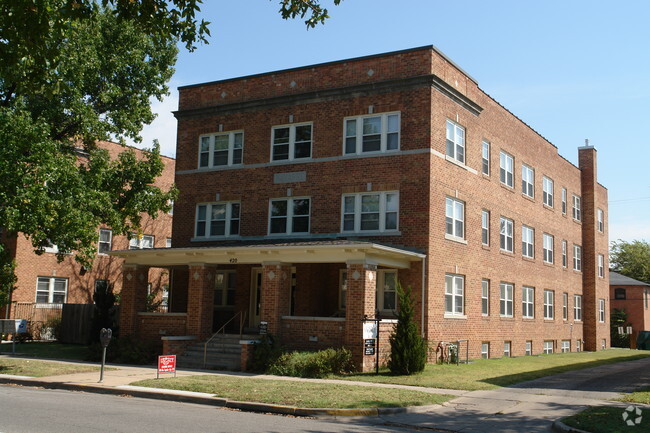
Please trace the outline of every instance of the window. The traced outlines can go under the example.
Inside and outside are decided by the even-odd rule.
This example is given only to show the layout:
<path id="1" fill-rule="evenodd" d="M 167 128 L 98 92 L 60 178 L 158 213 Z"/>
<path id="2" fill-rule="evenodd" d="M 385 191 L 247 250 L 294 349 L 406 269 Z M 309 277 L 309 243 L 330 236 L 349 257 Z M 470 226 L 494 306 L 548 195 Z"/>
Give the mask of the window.
<path id="1" fill-rule="evenodd" d="M 513 157 L 505 152 L 501 151 L 500 156 L 500 182 L 512 188 L 514 187 L 513 169 L 514 163 Z"/>
<path id="2" fill-rule="evenodd" d="M 217 271 L 215 274 L 214 297 L 214 306 L 218 308 L 231 307 L 235 306 L 236 280 L 236 271 L 232 270 L 233 271 Z"/>
<path id="3" fill-rule="evenodd" d="M 648 302 L 649 304 L 648 297 L 648 289 L 644 289 L 644 309 L 648 309 Z"/>
<path id="4" fill-rule="evenodd" d="M 531 356 L 532 354 L 532 340 L 531 342 L 530 340 L 525 342 L 525 355 L 527 356 Z"/>
<path id="5" fill-rule="evenodd" d="M 534 287 L 528 287 L 524 286 L 522 289 L 522 318 L 534 318 Z"/>
<path id="6" fill-rule="evenodd" d="M 582 319 L 582 296 L 580 295 L 574 295 L 574 320 L 579 321 L 583 320 Z"/>
<path id="7" fill-rule="evenodd" d="M 172 246 L 172 238 L 166 238 L 166 240 L 165 247 L 167 248 L 171 248 Z"/>
<path id="8" fill-rule="evenodd" d="M 482 244 L 488 246 L 489 246 L 490 242 L 490 212 L 483 209 L 482 214 Z"/>
<path id="9" fill-rule="evenodd" d="M 150 235 L 138 235 L 132 232 L 129 242 L 129 250 L 138 249 L 149 249 L 154 248 L 154 236 Z"/>
<path id="10" fill-rule="evenodd" d="M 543 236 L 543 246 L 544 262 L 549 263 L 554 263 L 554 238 L 552 235 L 544 233 Z"/>
<path id="11" fill-rule="evenodd" d="M 200 138 L 199 161 L 199 167 L 219 167 L 237 165 L 242 164 L 243 148 L 243 132 L 239 131 L 237 132 L 231 132 L 202 136 Z"/>
<path id="12" fill-rule="evenodd" d="M 578 196 L 574 195 L 573 198 L 573 217 L 576 221 L 580 221 L 581 219 L 581 198 Z"/>
<path id="13" fill-rule="evenodd" d="M 490 175 L 490 143 L 484 140 L 482 143 L 482 173 L 486 175 Z"/>
<path id="14" fill-rule="evenodd" d="M 290 198 L 286 199 L 270 200 L 269 234 L 283 234 L 308 233 L 310 228 L 310 198 Z"/>
<path id="15" fill-rule="evenodd" d="M 513 253 L 513 221 L 507 218 L 501 217 L 500 222 L 500 246 L 501 250 L 507 251 Z"/>
<path id="16" fill-rule="evenodd" d="M 568 353 L 571 351 L 570 348 L 570 340 L 562 340 L 561 345 L 561 352 L 564 353 Z"/>
<path id="17" fill-rule="evenodd" d="M 464 203 L 461 201 L 447 197 L 446 200 L 446 234 L 453 237 L 464 239 Z"/>
<path id="18" fill-rule="evenodd" d="M 563 293 L 563 316 L 563 320 L 568 320 L 568 293 Z"/>
<path id="19" fill-rule="evenodd" d="M 397 288 L 397 270 L 377 270 L 377 309 L 386 312 L 393 312 L 397 306 L 396 288 Z"/>
<path id="20" fill-rule="evenodd" d="M 606 339 L 601 339 L 601 350 L 605 350 L 606 348 L 607 342 L 606 344 Z"/>
<path id="21" fill-rule="evenodd" d="M 620 300 L 625 300 L 626 298 L 626 289 L 624 288 L 615 288 L 614 292 L 615 294 L 615 299 Z"/>
<path id="22" fill-rule="evenodd" d="M 506 317 L 513 317 L 513 292 L 514 288 L 513 284 L 509 283 L 502 282 L 500 285 L 500 315 Z"/>
<path id="23" fill-rule="evenodd" d="M 599 254 L 598 257 L 598 264 L 597 262 L 598 270 L 598 275 L 600 278 L 604 278 L 604 256 L 601 254 Z"/>
<path id="24" fill-rule="evenodd" d="M 461 126 L 447 119 L 446 124 L 446 155 L 459 162 L 465 164 L 465 129 Z"/>
<path id="25" fill-rule="evenodd" d="M 58 254 L 59 252 L 58 246 L 55 244 L 54 244 L 48 240 L 47 242 L 48 242 L 47 246 L 42 247 L 42 250 L 47 253 Z"/>
<path id="26" fill-rule="evenodd" d="M 574 246 L 574 255 L 573 260 L 574 270 L 579 271 L 581 271 L 581 246 L 575 245 Z"/>
<path id="27" fill-rule="evenodd" d="M 554 343 L 551 339 L 551 341 L 544 341 L 543 346 L 543 353 L 546 354 L 551 354 L 553 353 L 553 349 Z"/>
<path id="28" fill-rule="evenodd" d="M 112 247 L 112 230 L 108 229 L 99 229 L 98 254 L 105 254 L 111 251 Z"/>
<path id="29" fill-rule="evenodd" d="M 484 316 L 488 316 L 489 314 L 489 299 L 490 285 L 490 281 L 486 279 L 483 279 L 482 282 L 481 303 L 482 305 L 482 315 Z"/>
<path id="30" fill-rule="evenodd" d="M 522 226 L 522 256 L 529 258 L 534 258 L 534 229 L 530 227 L 526 226 Z"/>
<path id="31" fill-rule="evenodd" d="M 311 158 L 312 130 L 312 126 L 309 122 L 308 124 L 301 124 L 273 127 L 272 132 L 272 150 L 271 161 L 277 161 Z"/>
<path id="32" fill-rule="evenodd" d="M 340 282 L 339 287 L 340 287 L 339 300 L 339 310 L 346 310 L 347 284 L 347 270 L 343 269 L 340 272 L 340 279 L 339 277 Z"/>
<path id="33" fill-rule="evenodd" d="M 484 359 L 489 359 L 490 345 L 490 343 L 488 342 L 482 342 L 481 347 L 481 357 Z"/>
<path id="34" fill-rule="evenodd" d="M 68 280 L 64 278 L 46 277 L 37 277 L 36 303 L 41 304 L 61 304 L 66 302 Z"/>
<path id="35" fill-rule="evenodd" d="M 566 215 L 567 211 L 567 192 L 566 188 L 562 188 L 561 193 L 561 197 L 562 203 L 561 208 L 562 206 L 562 214 L 565 215 Z"/>
<path id="36" fill-rule="evenodd" d="M 464 311 L 464 277 L 460 275 L 450 274 L 445 274 L 445 314 L 463 315 Z"/>
<path id="37" fill-rule="evenodd" d="M 562 242 L 562 265 L 565 269 L 568 265 L 567 252 L 567 242 L 568 241 L 564 240 Z"/>
<path id="38" fill-rule="evenodd" d="M 604 323 L 605 321 L 605 299 L 599 299 L 599 322 Z"/>
<path id="39" fill-rule="evenodd" d="M 382 192 L 380 193 L 346 194 L 342 196 L 342 232 L 389 231 L 394 231 L 398 229 L 399 196 L 397 192 Z"/>
<path id="40" fill-rule="evenodd" d="M 509 341 L 505 341 L 504 344 L 504 357 L 510 357 L 511 355 L 511 342 Z"/>
<path id="41" fill-rule="evenodd" d="M 604 214 L 603 210 L 599 209 L 597 209 L 597 230 L 602 233 L 604 230 Z"/>
<path id="42" fill-rule="evenodd" d="M 553 180 L 545 176 L 543 178 L 543 204 L 544 204 L 552 208 L 554 205 L 554 185 Z"/>
<path id="43" fill-rule="evenodd" d="M 581 352 L 582 344 L 582 340 L 578 339 L 576 341 L 576 352 Z"/>
<path id="44" fill-rule="evenodd" d="M 534 170 L 530 167 L 522 164 L 522 193 L 530 198 L 534 198 Z"/>
<path id="45" fill-rule="evenodd" d="M 544 320 L 554 320 L 554 292 L 550 290 L 544 290 Z"/>
<path id="46" fill-rule="evenodd" d="M 201 204 L 197 205 L 196 217 L 195 236 L 198 238 L 227 237 L 239 235 L 240 225 L 240 202 L 222 202 L 218 203 Z"/>
<path id="47" fill-rule="evenodd" d="M 398 150 L 400 139 L 400 118 L 399 113 L 388 113 L 386 114 L 354 117 L 345 120 L 345 134 L 344 155 L 368 153 L 369 152 L 381 152 Z"/>

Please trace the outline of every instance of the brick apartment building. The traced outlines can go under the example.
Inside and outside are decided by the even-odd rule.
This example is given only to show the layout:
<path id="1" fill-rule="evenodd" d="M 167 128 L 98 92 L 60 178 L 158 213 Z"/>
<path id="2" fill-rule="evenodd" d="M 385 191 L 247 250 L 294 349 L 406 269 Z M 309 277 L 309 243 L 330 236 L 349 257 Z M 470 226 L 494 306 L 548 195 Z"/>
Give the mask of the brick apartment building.
<path id="1" fill-rule="evenodd" d="M 397 282 L 413 288 L 421 331 L 433 348 L 440 341 L 468 340 L 469 357 L 502 357 L 557 351 L 598 350 L 609 347 L 607 192 L 596 178 L 596 149 L 580 146 L 578 168 L 558 154 L 557 148 L 481 90 L 476 81 L 432 46 L 425 47 L 189 86 L 180 87 L 176 175 L 180 196 L 175 205 L 173 248 L 167 251 L 128 251 L 115 253 L 126 260 L 121 322 L 122 331 L 148 338 L 191 336 L 203 340 L 230 318 L 239 317 L 251 329 L 263 321 L 285 346 L 303 349 L 348 346 L 362 369 L 374 368 L 374 357 L 363 355 L 362 318 L 380 316 L 383 336 L 393 327 Z M 170 314 L 148 319 L 141 316 L 145 280 L 137 275 L 159 265 L 173 271 Z"/>
<path id="2" fill-rule="evenodd" d="M 30 240 L 21 234 L 5 238 L 16 262 L 15 272 L 17 277 L 16 287 L 11 296 L 11 302 L 0 312 L 0 316 L 28 319 L 33 322 L 43 322 L 51 317 L 61 315 L 62 303 L 85 304 L 92 304 L 95 291 L 112 289 L 114 293 L 120 293 L 122 285 L 122 259 L 108 255 L 109 251 L 133 248 L 163 248 L 171 246 L 172 214 L 160 214 L 156 220 L 144 215 L 142 222 L 142 237 L 129 240 L 126 236 L 114 235 L 110 227 L 98 227 L 97 236 L 98 253 L 91 269 L 83 268 L 71 255 L 58 262 L 56 254 L 57 250 L 55 245 L 45 249 L 41 255 L 36 254 Z M 150 289 L 162 295 L 169 283 L 168 273 L 161 269 L 153 269 L 146 278 L 151 285 Z M 174 179 L 174 159 L 162 156 L 165 166 L 163 173 L 157 180 L 156 185 L 164 189 L 169 189 Z M 111 157 L 115 158 L 124 149 L 121 145 L 110 142 L 98 142 L 100 147 L 108 150 Z M 135 149 L 137 156 L 143 155 L 141 151 Z M 85 158 L 81 152 L 80 159 Z"/>

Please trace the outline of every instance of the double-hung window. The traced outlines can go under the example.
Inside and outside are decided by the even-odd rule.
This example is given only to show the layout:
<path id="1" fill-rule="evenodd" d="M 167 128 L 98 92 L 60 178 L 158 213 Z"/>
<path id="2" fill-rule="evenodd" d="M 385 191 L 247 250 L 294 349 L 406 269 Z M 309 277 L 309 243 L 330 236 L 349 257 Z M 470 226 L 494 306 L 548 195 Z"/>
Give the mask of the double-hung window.
<path id="1" fill-rule="evenodd" d="M 465 129 L 461 126 L 447 119 L 446 124 L 446 155 L 451 158 L 461 163 L 465 164 Z"/>
<path id="2" fill-rule="evenodd" d="M 568 353 L 571 351 L 570 348 L 570 340 L 562 340 L 561 345 L 561 352 L 564 353 Z"/>
<path id="3" fill-rule="evenodd" d="M 399 149 L 400 143 L 400 117 L 399 113 L 383 113 L 385 114 L 361 116 L 345 119 L 345 132 L 344 155 L 350 155 L 377 152 L 395 151 Z"/>
<path id="4" fill-rule="evenodd" d="M 446 233 L 447 235 L 455 238 L 464 239 L 464 202 L 448 197 L 446 199 Z"/>
<path id="5" fill-rule="evenodd" d="M 574 295 L 574 320 L 578 321 L 582 321 L 582 296 L 580 295 Z"/>
<path id="6" fill-rule="evenodd" d="M 543 204 L 544 204 L 552 208 L 554 205 L 554 185 L 553 180 L 545 176 L 544 175 L 542 184 L 543 186 Z"/>
<path id="7" fill-rule="evenodd" d="M 482 244 L 488 246 L 489 246 L 490 242 L 490 212 L 483 209 L 482 214 Z"/>
<path id="8" fill-rule="evenodd" d="M 482 143 L 482 173 L 486 175 L 490 175 L 490 144 L 488 141 L 484 140 Z"/>
<path id="9" fill-rule="evenodd" d="M 312 123 L 307 123 L 303 124 L 296 124 L 272 127 L 272 145 L 271 160 L 274 161 L 294 160 L 311 158 L 312 134 Z"/>
<path id="10" fill-rule="evenodd" d="M 64 278 L 46 277 L 37 277 L 36 302 L 38 304 L 61 304 L 66 302 L 68 280 Z"/>
<path id="11" fill-rule="evenodd" d="M 513 221 L 507 218 L 501 216 L 500 221 L 500 249 L 509 252 L 513 253 Z"/>
<path id="12" fill-rule="evenodd" d="M 455 315 L 464 315 L 464 279 L 463 275 L 447 274 L 445 276 L 445 313 Z"/>
<path id="13" fill-rule="evenodd" d="M 598 261 L 597 265 L 598 269 L 598 277 L 603 278 L 604 278 L 604 255 L 600 254 L 598 254 Z"/>
<path id="14" fill-rule="evenodd" d="M 200 204 L 197 206 L 195 228 L 195 237 L 200 238 L 239 236 L 240 224 L 240 202 L 222 202 L 216 203 Z"/>
<path id="15" fill-rule="evenodd" d="M 112 247 L 112 230 L 108 229 L 99 229 L 98 254 L 106 254 L 111 251 Z"/>
<path id="16" fill-rule="evenodd" d="M 546 354 L 552 354 L 554 350 L 554 343 L 552 340 L 548 340 L 543 342 L 543 353 Z"/>
<path id="17" fill-rule="evenodd" d="M 138 235 L 132 232 L 129 242 L 129 249 L 133 250 L 134 249 L 149 249 L 154 248 L 154 236 L 150 235 Z"/>
<path id="18" fill-rule="evenodd" d="M 309 233 L 310 227 L 310 198 L 297 198 L 275 199 L 270 200 L 269 234 L 286 234 Z"/>
<path id="19" fill-rule="evenodd" d="M 522 256 L 529 258 L 534 258 L 534 229 L 530 227 L 522 225 Z"/>
<path id="20" fill-rule="evenodd" d="M 554 263 L 554 238 L 551 234 L 543 233 L 543 252 L 544 256 L 543 260 L 547 263 Z"/>
<path id="21" fill-rule="evenodd" d="M 510 283 L 500 282 L 500 315 L 506 317 L 513 317 L 513 299 L 514 285 Z"/>
<path id="22" fill-rule="evenodd" d="M 568 302 L 569 297 L 568 293 L 564 292 L 563 295 L 563 301 L 562 308 L 563 316 L 563 320 L 568 320 Z"/>
<path id="23" fill-rule="evenodd" d="M 488 316 L 489 314 L 489 302 L 490 284 L 490 280 L 484 279 L 482 281 L 481 304 L 482 302 L 482 315 L 484 316 Z"/>
<path id="24" fill-rule="evenodd" d="M 522 192 L 526 197 L 534 198 L 534 170 L 530 167 L 526 165 L 522 165 Z"/>
<path id="25" fill-rule="evenodd" d="M 554 320 L 554 291 L 550 290 L 544 290 L 544 320 Z"/>
<path id="26" fill-rule="evenodd" d="M 399 195 L 397 191 L 391 192 L 364 193 L 356 194 L 344 194 L 342 197 L 342 232 L 378 232 L 395 231 L 398 229 Z"/>
<path id="27" fill-rule="evenodd" d="M 573 265 L 573 269 L 577 271 L 581 271 L 581 246 L 577 245 L 574 245 Z"/>
<path id="28" fill-rule="evenodd" d="M 512 156 L 502 151 L 500 153 L 500 181 L 507 186 L 513 188 L 514 186 L 514 179 L 513 175 L 514 165 L 514 160 Z"/>
<path id="29" fill-rule="evenodd" d="M 602 209 L 597 209 L 597 230 L 602 233 L 604 230 L 604 213 Z"/>
<path id="30" fill-rule="evenodd" d="M 576 221 L 580 221 L 581 219 L 581 199 L 579 196 L 573 195 L 573 217 Z"/>
<path id="31" fill-rule="evenodd" d="M 532 287 L 522 286 L 522 318 L 534 318 L 534 288 Z"/>
<path id="32" fill-rule="evenodd" d="M 237 165 L 242 164 L 244 137 L 242 131 L 235 131 L 202 136 L 200 137 L 199 158 L 199 168 L 210 167 L 220 167 Z"/>
<path id="33" fill-rule="evenodd" d="M 377 270 L 377 308 L 379 311 L 392 312 L 397 308 L 397 298 L 396 294 L 397 286 L 397 270 Z"/>
<path id="34" fill-rule="evenodd" d="M 567 192 L 566 188 L 562 188 L 561 191 L 561 206 L 562 214 L 565 215 L 566 215 L 567 211 Z"/>
<path id="35" fill-rule="evenodd" d="M 562 265 L 565 269 L 568 265 L 567 252 L 567 242 L 568 241 L 564 240 L 562 242 Z"/>
<path id="36" fill-rule="evenodd" d="M 604 323 L 605 321 L 605 299 L 601 299 L 603 298 L 599 299 L 599 321 L 600 323 Z"/>

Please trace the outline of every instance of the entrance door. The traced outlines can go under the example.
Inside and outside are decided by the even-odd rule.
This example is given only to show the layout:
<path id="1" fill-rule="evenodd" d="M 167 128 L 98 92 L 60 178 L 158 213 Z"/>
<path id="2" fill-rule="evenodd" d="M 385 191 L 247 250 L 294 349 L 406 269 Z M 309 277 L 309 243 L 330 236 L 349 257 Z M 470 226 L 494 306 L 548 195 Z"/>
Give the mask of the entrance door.
<path id="1" fill-rule="evenodd" d="M 249 327 L 257 327 L 260 322 L 260 303 L 263 273 L 263 268 L 253 268 L 251 278 L 251 285 L 250 308 L 250 314 Z"/>

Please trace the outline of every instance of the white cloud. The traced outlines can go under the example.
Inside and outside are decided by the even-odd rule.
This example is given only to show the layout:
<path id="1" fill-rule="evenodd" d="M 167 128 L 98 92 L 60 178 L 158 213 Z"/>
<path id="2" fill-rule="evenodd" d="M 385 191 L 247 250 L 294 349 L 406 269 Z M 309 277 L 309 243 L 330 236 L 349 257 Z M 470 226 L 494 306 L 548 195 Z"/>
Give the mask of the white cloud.
<path id="1" fill-rule="evenodd" d="M 152 111 L 157 114 L 156 119 L 149 125 L 145 125 L 140 134 L 143 139 L 142 143 L 135 143 L 127 139 L 127 144 L 135 146 L 139 148 L 151 148 L 154 139 L 158 139 L 162 155 L 175 157 L 176 149 L 177 122 L 171 111 L 178 110 L 178 93 L 176 90 L 176 86 L 170 83 L 171 94 L 161 102 L 154 98 L 151 107 Z"/>

